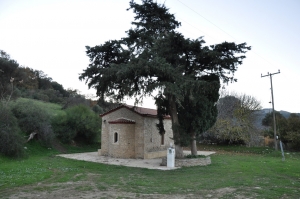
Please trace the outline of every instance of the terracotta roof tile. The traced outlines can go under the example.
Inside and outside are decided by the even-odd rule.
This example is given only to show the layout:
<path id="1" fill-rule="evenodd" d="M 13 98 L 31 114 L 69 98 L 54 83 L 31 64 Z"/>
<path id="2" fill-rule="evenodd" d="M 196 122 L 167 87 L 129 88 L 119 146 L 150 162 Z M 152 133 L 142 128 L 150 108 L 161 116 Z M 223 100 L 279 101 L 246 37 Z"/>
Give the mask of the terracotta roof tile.
<path id="1" fill-rule="evenodd" d="M 126 108 L 142 116 L 147 117 L 157 117 L 157 110 L 153 109 L 140 107 L 128 105 L 126 104 L 121 104 L 121 105 L 107 112 L 100 115 L 102 117 L 121 108 Z M 170 119 L 170 116 L 165 116 L 165 119 Z"/>
<path id="2" fill-rule="evenodd" d="M 128 105 L 124 105 L 126 106 L 132 110 L 142 115 L 146 115 L 157 116 L 157 110 L 153 109 L 140 107 Z"/>

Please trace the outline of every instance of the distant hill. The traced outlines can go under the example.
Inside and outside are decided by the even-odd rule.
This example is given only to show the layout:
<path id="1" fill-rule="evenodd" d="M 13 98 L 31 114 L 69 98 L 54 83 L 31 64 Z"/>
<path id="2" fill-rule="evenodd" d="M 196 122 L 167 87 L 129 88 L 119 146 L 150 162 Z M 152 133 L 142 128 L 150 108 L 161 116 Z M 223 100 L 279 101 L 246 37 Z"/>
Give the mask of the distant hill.
<path id="1" fill-rule="evenodd" d="M 270 108 L 266 108 L 261 110 L 256 113 L 257 114 L 257 118 L 255 122 L 255 125 L 257 128 L 262 130 L 266 128 L 266 127 L 262 125 L 262 121 L 263 119 L 266 115 L 267 114 L 272 112 L 272 109 Z M 286 118 L 288 118 L 289 117 L 291 113 L 286 111 L 280 110 L 282 111 L 279 111 L 281 115 L 282 115 Z M 300 113 L 295 113 L 298 114 L 300 117 Z"/>
<path id="2" fill-rule="evenodd" d="M 269 110 L 263 109 L 261 110 L 256 112 L 257 118 L 256 116 L 255 125 L 256 127 L 261 130 L 268 128 L 264 126 L 263 127 L 262 122 L 263 118 L 265 117 L 268 112 L 269 114 Z"/>
<path id="3" fill-rule="evenodd" d="M 290 115 L 292 113 L 287 111 L 281 110 L 279 111 L 281 115 L 282 115 L 286 118 L 288 118 Z M 262 114 L 265 114 L 273 112 L 272 111 L 272 109 L 270 108 L 267 108 L 263 109 L 259 112 L 262 112 Z M 300 117 L 300 113 L 295 113 L 298 114 Z"/>

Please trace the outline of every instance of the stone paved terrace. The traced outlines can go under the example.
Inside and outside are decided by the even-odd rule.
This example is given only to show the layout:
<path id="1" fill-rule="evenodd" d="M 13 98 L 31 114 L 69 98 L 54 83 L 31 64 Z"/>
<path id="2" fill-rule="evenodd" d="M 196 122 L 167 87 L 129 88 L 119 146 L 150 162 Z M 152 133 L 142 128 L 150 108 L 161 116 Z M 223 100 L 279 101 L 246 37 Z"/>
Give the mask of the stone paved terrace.
<path id="1" fill-rule="evenodd" d="M 124 166 L 133 167 L 146 168 L 150 169 L 167 170 L 177 169 L 181 167 L 178 167 L 170 168 L 166 166 L 161 166 L 162 160 L 162 158 L 150 159 L 127 159 L 113 158 L 105 156 L 100 156 L 99 157 L 98 152 L 91 152 L 87 153 L 83 153 L 67 154 L 62 154 L 57 156 L 73 159 L 80 160 L 94 162 L 106 164 L 116 165 L 120 165 Z M 216 152 L 208 151 L 198 151 L 198 155 L 203 155 L 208 156 L 215 153 Z M 190 151 L 184 151 L 185 154 L 190 154 Z"/>

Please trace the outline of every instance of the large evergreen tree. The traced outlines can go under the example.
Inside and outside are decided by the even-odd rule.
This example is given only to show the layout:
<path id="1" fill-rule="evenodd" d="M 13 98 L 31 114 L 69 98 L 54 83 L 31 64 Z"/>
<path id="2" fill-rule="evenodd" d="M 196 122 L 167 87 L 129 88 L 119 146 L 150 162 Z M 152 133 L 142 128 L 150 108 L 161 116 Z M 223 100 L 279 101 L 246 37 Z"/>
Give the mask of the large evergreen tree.
<path id="1" fill-rule="evenodd" d="M 183 35 L 176 31 L 180 24 L 164 5 L 158 4 L 152 0 L 142 0 L 142 4 L 135 3 L 134 0 L 130 1 L 130 8 L 136 15 L 132 23 L 133 27 L 127 31 L 127 36 L 119 40 L 108 41 L 101 45 L 93 47 L 87 47 L 87 54 L 90 59 L 90 64 L 79 77 L 80 80 L 85 80 L 89 87 L 93 87 L 97 90 L 97 94 L 102 100 L 106 97 L 114 98 L 116 100 L 122 100 L 125 96 L 134 97 L 137 99 L 141 99 L 146 96 L 156 93 L 154 97 L 158 110 L 160 121 L 158 125 L 161 134 L 165 132 L 162 123 L 162 114 L 169 114 L 172 119 L 172 126 L 176 148 L 176 157 L 182 157 L 183 154 L 181 146 L 185 145 L 187 138 L 191 141 L 195 140 L 195 135 L 213 125 L 217 113 L 215 103 L 218 98 L 218 92 L 220 85 L 220 80 L 225 82 L 234 81 L 234 73 L 239 65 L 245 57 L 244 53 L 251 48 L 244 43 L 238 44 L 225 42 L 220 44 L 208 46 L 203 46 L 204 40 L 201 38 L 193 40 L 185 38 Z M 186 117 L 190 119 L 190 124 L 188 125 Z"/>

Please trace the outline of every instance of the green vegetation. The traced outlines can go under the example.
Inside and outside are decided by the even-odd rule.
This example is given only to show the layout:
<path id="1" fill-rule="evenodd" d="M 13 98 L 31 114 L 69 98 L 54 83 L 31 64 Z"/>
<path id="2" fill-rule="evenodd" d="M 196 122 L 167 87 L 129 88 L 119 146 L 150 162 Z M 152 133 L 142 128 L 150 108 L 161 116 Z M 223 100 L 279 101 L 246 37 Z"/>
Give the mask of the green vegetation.
<path id="1" fill-rule="evenodd" d="M 240 143 L 245 144 L 249 146 L 257 146 L 261 140 L 259 138 L 262 134 L 260 130 L 255 126 L 255 122 L 257 117 L 257 113 L 261 108 L 260 102 L 252 96 L 244 94 L 229 93 L 225 91 L 221 91 L 221 98 L 217 101 L 218 114 L 216 123 L 209 129 L 207 133 L 202 134 L 203 140 L 212 142 L 217 143 L 228 143 L 233 144 Z"/>
<path id="2" fill-rule="evenodd" d="M 300 118 L 299 114 L 291 113 L 288 118 L 286 118 L 279 112 L 275 111 L 276 125 L 276 131 L 277 135 L 280 139 L 288 148 L 300 151 Z M 270 127 L 264 132 L 266 136 L 274 137 L 273 113 L 274 112 L 269 112 L 271 113 L 266 114 L 265 118 L 262 120 L 262 124 L 267 127 Z"/>
<path id="3" fill-rule="evenodd" d="M 69 142 L 74 139 L 76 145 L 80 145 L 84 144 L 88 147 L 89 146 L 99 145 L 99 139 L 101 128 L 101 120 L 97 114 L 88 107 L 83 105 L 75 105 L 62 111 L 62 105 L 42 101 L 33 99 L 23 98 L 18 98 L 18 99 L 10 101 L 6 104 L 0 102 L 0 109 L 1 113 L 0 118 L 0 153 L 7 156 L 14 157 L 24 157 L 27 155 L 24 151 L 24 144 L 29 137 L 30 134 L 34 132 L 37 133 L 31 141 L 38 140 L 40 144 L 47 148 L 52 147 L 60 147 L 60 141 L 64 141 L 63 139 L 59 140 L 55 139 L 55 135 L 67 134 L 67 131 L 52 131 L 57 129 L 57 123 L 54 125 L 50 122 L 57 121 L 63 122 L 68 121 L 66 128 L 71 130 L 74 136 L 70 138 Z M 76 150 L 76 147 L 69 146 L 64 146 L 60 151 L 64 152 L 65 148 Z M 101 147 L 97 146 L 94 150 Z M 61 138 L 61 136 L 57 136 L 56 138 Z"/>
<path id="4" fill-rule="evenodd" d="M 91 47 L 87 46 L 87 55 L 91 61 L 89 65 L 78 78 L 85 81 L 89 86 L 97 90 L 97 95 L 103 100 L 107 97 L 120 102 L 127 97 L 135 98 L 137 102 L 148 96 L 153 96 L 158 109 L 159 123 L 158 127 L 160 135 L 165 133 L 162 120 L 164 115 L 170 115 L 172 122 L 173 138 L 175 143 L 176 157 L 184 157 L 181 147 L 192 143 L 191 153 L 196 155 L 196 140 L 199 134 L 204 132 L 213 125 L 217 116 L 217 112 L 215 103 L 218 99 L 219 95 L 220 82 L 232 82 L 236 81 L 234 74 L 245 58 L 245 53 L 252 48 L 245 43 L 223 42 L 218 44 L 205 46 L 205 42 L 201 34 L 197 39 L 187 38 L 177 31 L 181 24 L 165 5 L 152 0 L 142 0 L 140 4 L 132 0 L 127 10 L 131 10 L 134 14 L 131 28 L 126 31 L 127 35 L 120 39 L 107 41 L 102 44 Z"/>
<path id="5" fill-rule="evenodd" d="M 44 112 L 51 117 L 55 116 L 59 114 L 64 114 L 64 110 L 62 110 L 62 105 L 54 103 L 46 102 L 40 100 L 25 98 L 18 98 L 14 103 L 34 103 L 34 104 L 44 110 L 42 111 Z"/>
<path id="6" fill-rule="evenodd" d="M 196 155 L 188 154 L 190 155 L 186 155 L 185 158 L 190 158 L 188 159 L 197 158 L 204 158 L 207 156 L 203 155 Z"/>
<path id="7" fill-rule="evenodd" d="M 78 90 L 69 89 L 65 90 L 62 85 L 54 81 L 42 71 L 34 70 L 30 68 L 21 66 L 4 51 L 0 49 L 0 154 L 11 157 L 24 157 L 24 143 L 34 139 L 39 141 L 45 147 L 50 147 L 54 146 L 59 148 L 60 144 L 55 137 L 51 121 L 58 117 L 64 121 L 68 114 L 74 108 L 73 115 L 78 118 L 67 118 L 69 123 L 77 138 L 82 137 L 86 143 L 99 142 L 98 137 L 100 133 L 99 123 L 99 117 L 95 114 L 104 111 L 101 107 L 89 107 L 91 100 L 88 100 L 83 96 L 79 94 Z M 86 105 L 85 112 L 78 105 Z M 93 103 L 94 106 L 97 104 Z"/>
<path id="8" fill-rule="evenodd" d="M 17 123 L 17 119 L 16 118 L 8 107 L 0 103 L 0 154 L 3 154 L 7 156 L 16 157 L 22 157 L 24 154 L 23 144 L 24 140 L 21 135 L 20 133 L 20 129 Z"/>
<path id="9" fill-rule="evenodd" d="M 71 143 L 72 140 L 79 141 L 85 143 L 92 143 L 98 141 L 101 130 L 101 120 L 98 115 L 97 115 L 88 107 L 83 105 L 79 105 L 66 109 L 66 113 L 63 115 L 58 115 L 53 118 L 52 125 L 56 135 L 58 139 L 65 143 Z"/>
<path id="10" fill-rule="evenodd" d="M 18 124 L 22 131 L 23 132 L 28 136 L 33 133 L 36 133 L 36 135 L 41 143 L 42 144 L 46 146 L 51 146 L 52 140 L 54 139 L 54 135 L 51 127 L 50 120 L 50 115 L 48 115 L 44 108 L 34 101 L 28 100 L 19 100 L 14 103 L 13 102 L 11 106 L 12 111 L 17 119 L 18 119 Z"/>
<path id="11" fill-rule="evenodd" d="M 300 153 L 287 153 L 285 162 L 281 160 L 280 153 L 268 148 L 250 148 L 239 146 L 228 146 L 208 145 L 199 147 L 217 151 L 216 155 L 211 155 L 212 165 L 201 167 L 188 167 L 169 171 L 151 170 L 140 168 L 134 168 L 101 164 L 67 159 L 55 156 L 58 152 L 52 149 L 46 149 L 39 146 L 35 141 L 26 145 L 29 158 L 24 160 L 15 160 L 3 157 L 0 157 L 0 194 L 4 197 L 28 188 L 32 191 L 49 192 L 57 190 L 64 191 L 66 183 L 72 183 L 75 192 L 79 193 L 83 191 L 87 192 L 91 190 L 91 184 L 98 191 L 108 191 L 113 190 L 117 192 L 134 193 L 143 196 L 143 194 L 169 194 L 188 195 L 195 196 L 200 195 L 204 196 L 208 194 L 214 195 L 224 189 L 234 190 L 219 195 L 218 198 L 232 198 L 238 196 L 242 198 L 248 197 L 257 198 L 297 198 L 300 194 L 300 174 L 299 169 L 300 157 Z"/>

